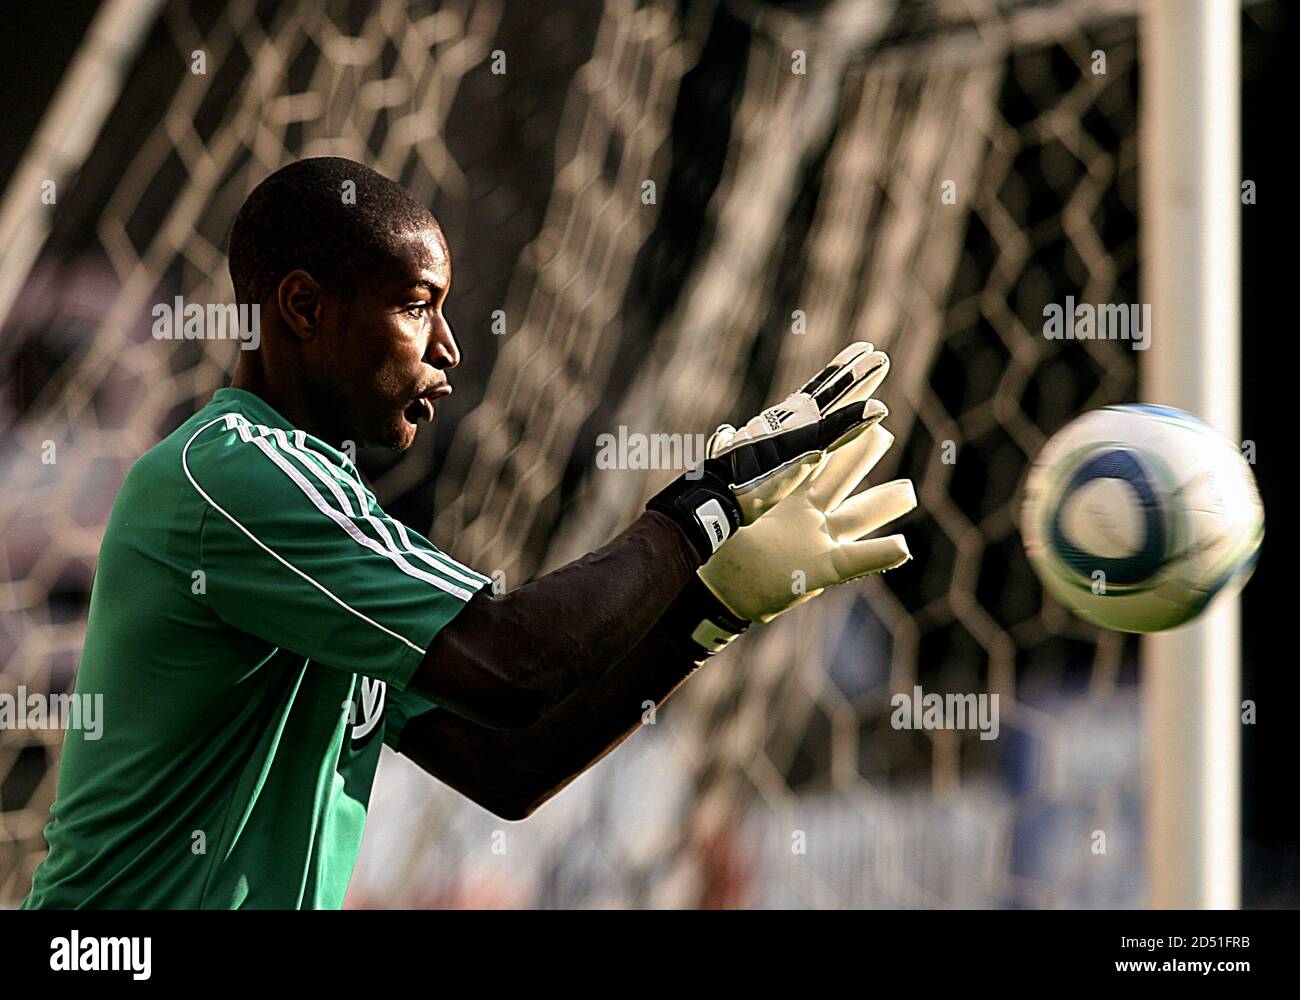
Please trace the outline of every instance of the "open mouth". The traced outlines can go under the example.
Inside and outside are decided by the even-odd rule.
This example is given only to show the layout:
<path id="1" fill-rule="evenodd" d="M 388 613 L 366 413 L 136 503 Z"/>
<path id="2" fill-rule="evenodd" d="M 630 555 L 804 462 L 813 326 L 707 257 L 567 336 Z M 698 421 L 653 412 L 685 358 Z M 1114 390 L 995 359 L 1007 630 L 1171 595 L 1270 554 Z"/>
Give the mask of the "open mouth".
<path id="1" fill-rule="evenodd" d="M 407 421 L 415 425 L 421 420 L 432 422 L 436 414 L 436 409 L 432 400 L 426 397 L 419 397 L 407 407 L 404 414 Z"/>
<path id="2" fill-rule="evenodd" d="M 421 419 L 431 423 L 436 417 L 436 408 L 435 399 L 444 396 L 450 395 L 452 391 L 450 385 L 443 384 L 434 388 L 427 390 L 415 399 L 404 411 L 405 418 L 412 424 L 417 424 Z"/>

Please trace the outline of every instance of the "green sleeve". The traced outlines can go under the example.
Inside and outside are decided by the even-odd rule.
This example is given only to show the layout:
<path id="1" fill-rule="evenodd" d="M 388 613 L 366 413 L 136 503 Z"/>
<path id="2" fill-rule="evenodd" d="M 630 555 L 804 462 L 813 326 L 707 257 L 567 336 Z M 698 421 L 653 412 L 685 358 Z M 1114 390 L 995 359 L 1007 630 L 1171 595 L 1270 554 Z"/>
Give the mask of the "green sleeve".
<path id="1" fill-rule="evenodd" d="M 260 427 L 233 413 L 191 440 L 184 457 L 186 475 L 204 500 L 200 561 L 208 601 L 218 617 L 229 625 L 329 666 L 377 678 L 399 689 L 404 688 L 434 636 L 488 580 L 444 554 L 418 533 L 385 515 L 344 455 L 302 432 Z"/>

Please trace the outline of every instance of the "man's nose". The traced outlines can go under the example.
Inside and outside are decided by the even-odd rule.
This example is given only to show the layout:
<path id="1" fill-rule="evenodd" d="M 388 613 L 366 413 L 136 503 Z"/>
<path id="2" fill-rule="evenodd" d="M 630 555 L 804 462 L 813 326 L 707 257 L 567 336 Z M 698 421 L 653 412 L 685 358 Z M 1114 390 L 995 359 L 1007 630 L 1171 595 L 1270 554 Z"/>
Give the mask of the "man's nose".
<path id="1" fill-rule="evenodd" d="M 427 359 L 429 364 L 440 370 L 454 368 L 460 364 L 461 356 L 457 343 L 450 327 L 443 316 L 439 312 L 436 329 L 431 341 Z"/>

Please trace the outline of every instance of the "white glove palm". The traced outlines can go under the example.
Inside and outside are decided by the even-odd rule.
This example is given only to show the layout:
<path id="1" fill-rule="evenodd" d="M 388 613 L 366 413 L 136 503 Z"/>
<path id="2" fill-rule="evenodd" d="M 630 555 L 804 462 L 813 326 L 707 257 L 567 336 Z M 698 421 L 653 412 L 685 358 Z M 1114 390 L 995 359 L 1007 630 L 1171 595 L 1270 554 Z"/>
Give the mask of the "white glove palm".
<path id="1" fill-rule="evenodd" d="M 786 495 L 815 468 L 825 454 L 833 452 L 888 414 L 883 404 L 869 398 L 888 372 L 889 359 L 867 342 L 852 343 L 798 390 L 765 410 L 739 429 L 723 424 L 710 439 L 704 461 L 668 485 L 648 501 L 647 507 L 678 522 L 702 558 L 709 559 L 735 530 L 754 521 Z"/>
<path id="2" fill-rule="evenodd" d="M 819 594 L 826 587 L 902 565 L 911 557 L 901 533 L 877 539 L 864 538 L 914 508 L 917 502 L 911 480 L 901 479 L 850 496 L 890 447 L 894 436 L 878 423 L 833 452 L 828 452 L 811 474 L 761 518 L 736 532 L 698 572 L 702 581 L 734 613 L 745 620 L 767 622 Z"/>

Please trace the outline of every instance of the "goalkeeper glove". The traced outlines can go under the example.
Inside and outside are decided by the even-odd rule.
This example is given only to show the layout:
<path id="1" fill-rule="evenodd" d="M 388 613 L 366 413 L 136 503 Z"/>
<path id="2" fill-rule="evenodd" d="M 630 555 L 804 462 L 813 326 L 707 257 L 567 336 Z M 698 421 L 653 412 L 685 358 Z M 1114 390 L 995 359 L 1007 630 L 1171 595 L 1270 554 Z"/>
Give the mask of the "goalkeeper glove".
<path id="1" fill-rule="evenodd" d="M 708 441 L 705 461 L 673 482 L 648 502 L 647 509 L 659 511 L 681 524 L 704 562 L 741 526 L 752 523 L 804 480 L 825 454 L 845 444 L 888 413 L 883 404 L 869 398 L 888 372 L 889 358 L 868 343 L 858 342 L 841 351 L 822 371 L 780 403 L 763 411 L 738 430 L 729 424 L 721 425 Z"/>
<path id="2" fill-rule="evenodd" d="M 892 444 L 894 436 L 878 424 L 832 453 L 765 517 L 740 530 L 697 574 L 721 606 L 706 599 L 699 607 L 703 616 L 692 634 L 697 643 L 713 652 L 721 649 L 752 621 L 767 622 L 816 596 L 826 587 L 899 566 L 912 558 L 901 533 L 878 539 L 863 538 L 914 508 L 917 502 L 911 480 L 901 479 L 850 496 Z"/>

